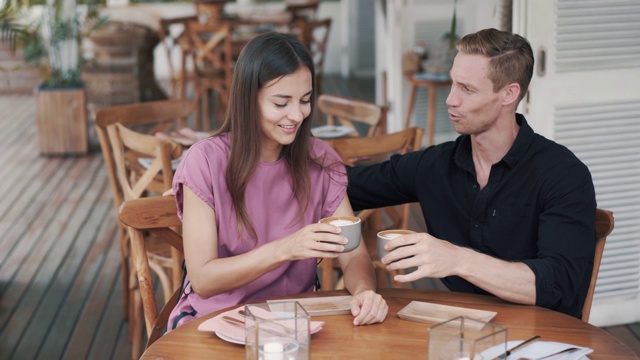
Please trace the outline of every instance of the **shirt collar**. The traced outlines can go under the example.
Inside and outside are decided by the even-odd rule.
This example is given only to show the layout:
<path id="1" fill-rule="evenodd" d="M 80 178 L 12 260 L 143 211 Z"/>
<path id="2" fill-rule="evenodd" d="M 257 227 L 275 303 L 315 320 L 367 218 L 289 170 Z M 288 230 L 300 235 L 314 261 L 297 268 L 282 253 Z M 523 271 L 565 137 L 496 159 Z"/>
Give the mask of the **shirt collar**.
<path id="1" fill-rule="evenodd" d="M 501 161 L 503 162 L 512 168 L 516 166 L 518 162 L 522 159 L 534 138 L 534 134 L 533 129 L 529 126 L 527 121 L 522 114 L 516 113 L 515 120 L 520 127 L 513 145 Z M 471 143 L 469 135 L 462 135 L 456 139 L 455 163 L 460 167 L 473 172 L 474 167 L 471 154 Z"/>

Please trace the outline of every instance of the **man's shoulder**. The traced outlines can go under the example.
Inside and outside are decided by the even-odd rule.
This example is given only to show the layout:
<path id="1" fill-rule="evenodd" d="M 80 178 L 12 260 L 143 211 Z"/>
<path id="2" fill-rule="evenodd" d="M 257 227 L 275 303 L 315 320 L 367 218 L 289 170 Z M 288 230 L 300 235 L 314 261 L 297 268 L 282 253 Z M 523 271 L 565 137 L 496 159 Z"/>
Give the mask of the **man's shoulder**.
<path id="1" fill-rule="evenodd" d="M 560 161 L 560 160 L 569 161 L 574 161 L 582 164 L 582 161 L 577 157 L 573 151 L 566 146 L 553 140 L 547 138 L 539 134 L 535 133 L 534 136 L 534 144 L 533 148 L 538 156 L 542 156 L 547 157 L 551 159 L 556 158 Z"/>

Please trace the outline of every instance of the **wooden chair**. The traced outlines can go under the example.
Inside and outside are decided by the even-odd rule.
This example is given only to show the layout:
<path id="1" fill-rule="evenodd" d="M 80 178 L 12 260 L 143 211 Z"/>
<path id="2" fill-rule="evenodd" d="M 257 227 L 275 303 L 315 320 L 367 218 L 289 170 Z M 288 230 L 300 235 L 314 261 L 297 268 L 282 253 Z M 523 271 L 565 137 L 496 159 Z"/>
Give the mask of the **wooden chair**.
<path id="1" fill-rule="evenodd" d="M 167 100 L 115 106 L 103 108 L 97 111 L 95 119 L 95 126 L 108 175 L 110 187 L 112 192 L 114 210 L 118 213 L 119 209 L 125 198 L 123 189 L 118 179 L 113 147 L 108 134 L 107 127 L 118 122 L 126 126 L 137 129 L 145 129 L 150 133 L 162 131 L 182 125 L 185 119 L 194 112 L 195 107 L 193 101 L 172 99 L 174 100 Z M 131 300 L 134 295 L 135 286 L 132 282 L 130 267 L 130 247 L 127 229 L 121 222 L 117 220 L 119 242 L 121 251 L 121 266 L 123 293 L 124 316 L 130 320 L 131 329 L 140 328 L 139 317 L 132 316 L 135 310 Z M 171 252 L 167 246 L 152 246 L 153 251 L 165 257 Z M 160 272 L 165 271 L 154 263 L 154 268 Z M 131 331 L 132 341 L 135 334 Z"/>
<path id="2" fill-rule="evenodd" d="M 107 131 L 112 148 L 118 181 L 122 189 L 125 201 L 148 196 L 149 192 L 160 194 L 171 188 L 173 176 L 172 161 L 178 158 L 182 152 L 182 148 L 179 144 L 150 135 L 136 132 L 119 123 L 107 125 Z M 171 297 L 172 292 L 181 281 L 181 264 L 183 259 L 182 254 L 167 246 L 154 237 L 149 236 L 146 241 L 147 255 L 151 260 L 149 264 L 156 274 L 161 284 L 165 301 Z M 134 298 L 133 315 L 130 321 L 134 356 L 139 355 L 142 342 L 142 330 L 137 313 L 139 307 Z M 130 281 L 130 291 L 134 297 L 139 295 L 139 284 L 135 281 Z M 141 168 L 139 161 L 142 157 L 149 159 L 149 166 Z"/>
<path id="3" fill-rule="evenodd" d="M 164 307 L 158 311 L 150 268 L 153 263 L 149 262 L 147 244 L 145 240 L 147 233 L 152 233 L 156 238 L 160 239 L 183 255 L 182 235 L 174 230 L 181 227 L 181 222 L 177 215 L 176 203 L 173 196 L 153 196 L 124 202 L 120 210 L 119 220 L 126 225 L 130 234 L 132 258 L 139 286 L 139 291 L 136 298 L 137 303 L 141 301 L 146 325 L 147 341 L 145 349 L 155 342 L 162 334 L 171 312 L 180 294 L 180 282 L 169 298 L 165 297 Z"/>
<path id="4" fill-rule="evenodd" d="M 224 17 L 224 8 L 228 0 L 194 0 L 194 2 L 196 13 L 197 21 L 202 24 L 206 24 L 211 25 L 218 24 Z"/>
<path id="5" fill-rule="evenodd" d="M 612 211 L 601 209 L 596 209 L 596 216 L 595 223 L 597 240 L 595 250 L 592 274 L 588 291 L 582 311 L 582 320 L 588 322 L 594 294 L 596 282 L 602 258 L 607 236 L 611 233 L 614 227 L 614 219 Z"/>
<path id="6" fill-rule="evenodd" d="M 318 108 L 322 114 L 326 115 L 326 121 L 327 125 L 339 125 L 356 130 L 362 129 L 366 130 L 366 137 L 384 134 L 386 131 L 386 118 L 387 108 L 367 101 L 334 95 L 326 94 L 321 94 L 318 98 Z"/>
<path id="7" fill-rule="evenodd" d="M 183 75 L 183 67 L 187 58 L 187 53 L 184 49 L 184 30 L 179 34 L 172 33 L 171 27 L 181 25 L 186 28 L 186 22 L 196 20 L 196 16 L 188 16 L 179 18 L 163 19 L 160 20 L 160 27 L 158 31 L 159 39 L 166 56 L 169 69 L 169 97 L 182 99 L 185 98 L 185 91 L 186 83 L 193 80 L 193 74 L 185 72 Z M 178 64 L 174 59 L 174 53 L 177 49 L 180 53 L 181 63 Z"/>
<path id="8" fill-rule="evenodd" d="M 324 63 L 332 21 L 331 17 L 326 19 L 298 20 L 292 32 L 297 35 L 299 39 L 307 48 L 310 52 L 314 62 L 316 83 L 316 90 L 318 94 L 322 94 L 322 80 L 324 72 Z"/>
<path id="9" fill-rule="evenodd" d="M 414 127 L 402 131 L 369 137 L 346 138 L 333 140 L 332 146 L 341 157 L 345 165 L 354 166 L 358 160 L 364 157 L 377 157 L 383 156 L 387 158 L 394 153 L 403 154 L 420 149 L 424 132 L 422 128 Z M 408 224 L 410 204 L 403 204 L 396 207 L 392 206 L 376 209 L 366 209 L 357 214 L 363 221 L 362 228 L 363 238 L 367 246 L 368 251 L 374 261 L 378 283 L 378 287 L 387 287 L 386 278 L 386 266 L 381 263 L 377 254 L 376 237 L 377 232 L 388 229 L 406 229 Z M 333 289 L 333 276 L 334 262 L 329 259 L 324 259 L 320 264 L 322 271 L 321 288 L 326 289 Z M 393 282 L 393 287 L 402 287 L 400 283 Z M 390 273 L 392 279 L 397 272 Z"/>
<path id="10" fill-rule="evenodd" d="M 221 117 L 228 103 L 233 69 L 233 52 L 231 34 L 233 29 L 228 21 L 221 21 L 214 23 L 200 23 L 196 21 L 189 21 L 186 25 L 186 30 L 193 47 L 191 53 L 195 71 L 194 88 L 195 99 L 198 109 L 193 127 L 197 130 L 211 131 L 211 125 L 209 117 L 209 94 L 212 89 L 218 96 L 218 102 L 216 108 L 216 116 Z"/>
<path id="11" fill-rule="evenodd" d="M 97 111 L 95 119 L 95 126 L 109 179 L 110 187 L 112 191 L 114 209 L 117 213 L 120 206 L 124 200 L 124 195 L 117 178 L 112 148 L 106 129 L 109 125 L 118 122 L 133 128 L 142 127 L 149 127 L 151 133 L 182 125 L 184 119 L 194 112 L 194 102 L 186 100 L 165 100 L 159 101 L 122 105 L 103 108 Z M 124 312 L 126 318 L 129 314 L 129 269 L 128 265 L 129 251 L 129 240 L 126 228 L 118 221 L 118 231 L 121 248 L 121 258 Z"/>
<path id="12" fill-rule="evenodd" d="M 313 20 L 317 18 L 317 13 L 319 4 L 319 0 L 285 0 L 285 11 L 291 14 L 291 22 L 295 23 L 301 20 L 304 21 L 309 21 Z"/>

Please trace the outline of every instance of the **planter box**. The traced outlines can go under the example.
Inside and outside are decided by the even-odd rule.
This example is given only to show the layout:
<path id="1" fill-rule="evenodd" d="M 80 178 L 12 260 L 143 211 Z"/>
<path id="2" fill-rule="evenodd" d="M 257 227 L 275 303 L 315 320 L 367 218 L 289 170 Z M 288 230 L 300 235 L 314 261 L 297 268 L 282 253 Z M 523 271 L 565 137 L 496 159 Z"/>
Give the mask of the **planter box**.
<path id="1" fill-rule="evenodd" d="M 36 89 L 36 118 L 40 150 L 40 154 L 49 156 L 70 155 L 80 155 L 88 153 L 88 137 L 86 107 L 86 100 L 84 88 L 73 88 L 69 89 Z"/>

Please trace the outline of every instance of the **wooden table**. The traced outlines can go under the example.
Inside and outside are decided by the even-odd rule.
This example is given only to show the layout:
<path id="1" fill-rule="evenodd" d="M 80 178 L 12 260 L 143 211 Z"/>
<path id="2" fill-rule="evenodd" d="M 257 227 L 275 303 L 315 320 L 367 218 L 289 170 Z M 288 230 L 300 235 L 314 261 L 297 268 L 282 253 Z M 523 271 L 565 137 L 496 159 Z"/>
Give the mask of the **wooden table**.
<path id="1" fill-rule="evenodd" d="M 418 87 L 424 87 L 428 88 L 429 95 L 428 99 L 427 128 L 428 141 L 427 146 L 430 146 L 434 144 L 435 125 L 436 101 L 437 89 L 440 87 L 447 87 L 451 85 L 451 80 L 438 80 L 416 79 L 413 74 L 404 75 L 411 87 L 408 108 L 405 123 L 405 130 L 409 127 L 412 114 L 414 110 L 416 96 Z"/>
<path id="2" fill-rule="evenodd" d="M 314 316 L 313 320 L 326 321 L 322 331 L 312 335 L 310 358 L 315 359 L 425 359 L 427 351 L 427 330 L 432 324 L 402 320 L 396 316 L 397 312 L 413 300 L 494 311 L 498 312 L 492 322 L 508 327 L 508 340 L 523 340 L 535 335 L 540 335 L 543 341 L 553 341 L 569 343 L 592 348 L 594 352 L 588 356 L 591 360 L 606 359 L 639 359 L 633 352 L 611 334 L 599 328 L 567 315 L 540 307 L 511 304 L 494 297 L 442 291 L 405 289 L 380 289 L 379 293 L 388 301 L 389 313 L 383 324 L 354 327 L 352 315 Z M 245 359 L 244 347 L 221 340 L 215 334 L 200 332 L 196 329 L 202 322 L 229 308 L 190 322 L 163 336 L 145 351 L 141 359 Z M 296 295 L 295 298 L 346 295 L 346 291 L 338 290 Z"/>

